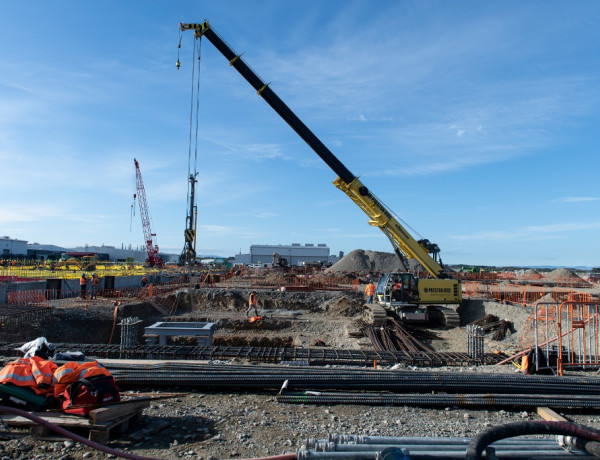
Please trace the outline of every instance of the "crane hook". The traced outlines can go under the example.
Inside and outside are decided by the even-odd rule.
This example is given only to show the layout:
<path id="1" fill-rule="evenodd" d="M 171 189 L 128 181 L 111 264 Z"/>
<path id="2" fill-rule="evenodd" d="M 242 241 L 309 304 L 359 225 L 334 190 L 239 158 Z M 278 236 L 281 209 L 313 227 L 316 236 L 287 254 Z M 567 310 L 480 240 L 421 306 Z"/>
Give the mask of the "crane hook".
<path id="1" fill-rule="evenodd" d="M 179 58 L 176 62 L 176 66 L 177 70 L 179 70 L 181 65 L 180 62 Z"/>

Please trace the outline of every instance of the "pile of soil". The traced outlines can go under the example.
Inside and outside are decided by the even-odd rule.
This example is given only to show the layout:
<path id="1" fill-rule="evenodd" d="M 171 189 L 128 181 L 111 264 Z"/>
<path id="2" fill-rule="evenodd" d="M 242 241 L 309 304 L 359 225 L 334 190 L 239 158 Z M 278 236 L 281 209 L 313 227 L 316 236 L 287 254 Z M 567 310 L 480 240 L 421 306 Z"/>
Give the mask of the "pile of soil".
<path id="1" fill-rule="evenodd" d="M 584 282 L 584 280 L 577 275 L 571 270 L 566 268 L 560 268 L 552 271 L 546 275 L 546 279 L 550 281 L 565 280 L 579 281 Z"/>
<path id="2" fill-rule="evenodd" d="M 345 272 L 351 273 L 372 272 L 381 272 L 379 273 L 405 271 L 406 269 L 397 256 L 393 253 L 357 249 L 352 251 L 345 256 L 334 265 L 325 270 L 326 273 Z M 422 269 L 421 265 L 415 260 L 409 260 L 409 265 L 408 269 L 412 271 L 418 271 Z"/>

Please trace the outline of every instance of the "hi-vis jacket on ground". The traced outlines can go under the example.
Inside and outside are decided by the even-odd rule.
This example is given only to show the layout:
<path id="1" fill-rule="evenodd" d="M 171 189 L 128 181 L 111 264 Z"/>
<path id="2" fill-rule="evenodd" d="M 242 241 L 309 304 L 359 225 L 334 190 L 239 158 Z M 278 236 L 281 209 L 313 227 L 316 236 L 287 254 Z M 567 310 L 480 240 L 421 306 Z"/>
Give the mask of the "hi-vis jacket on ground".
<path id="1" fill-rule="evenodd" d="M 21 358 L 7 364 L 0 372 L 0 384 L 12 384 L 16 386 L 29 388 L 35 393 L 42 396 L 51 396 L 58 397 L 72 383 L 84 378 L 89 378 L 100 375 L 111 376 L 110 372 L 96 361 L 84 362 L 68 362 L 59 368 L 53 361 L 45 360 L 36 356 L 29 358 Z"/>
<path id="2" fill-rule="evenodd" d="M 17 386 L 26 387 L 30 389 L 37 394 L 43 396 L 50 396 L 54 394 L 53 383 L 54 373 L 58 366 L 54 362 L 34 356 L 30 358 L 21 358 L 7 364 L 0 372 L 0 383 L 10 383 Z"/>

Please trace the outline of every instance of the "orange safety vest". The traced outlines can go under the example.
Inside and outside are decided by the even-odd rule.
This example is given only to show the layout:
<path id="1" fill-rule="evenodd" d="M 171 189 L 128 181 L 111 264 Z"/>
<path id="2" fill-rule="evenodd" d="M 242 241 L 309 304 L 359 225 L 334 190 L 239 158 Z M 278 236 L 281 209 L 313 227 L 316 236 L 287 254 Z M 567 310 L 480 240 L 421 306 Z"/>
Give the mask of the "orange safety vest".
<path id="1" fill-rule="evenodd" d="M 91 282 L 92 285 L 94 286 L 98 286 L 99 284 L 99 278 L 97 277 L 92 277 Z"/>
<path id="2" fill-rule="evenodd" d="M 80 285 L 84 285 L 87 284 L 87 279 L 85 277 L 81 277 L 80 280 Z"/>
<path id="3" fill-rule="evenodd" d="M 373 295 L 375 291 L 375 287 L 374 284 L 371 283 L 367 285 L 365 289 L 365 293 L 366 295 L 371 296 Z"/>
<path id="4" fill-rule="evenodd" d="M 37 394 L 44 396 L 49 396 L 53 391 L 51 387 L 53 380 L 53 374 L 57 367 L 54 362 L 35 356 L 30 358 L 21 358 L 7 364 L 0 372 L 0 383 L 4 384 L 9 383 L 18 386 L 27 387 Z"/>
<path id="5" fill-rule="evenodd" d="M 53 381 L 54 387 L 54 396 L 56 397 L 65 391 L 70 384 L 84 378 L 88 378 L 100 375 L 111 376 L 109 371 L 96 361 L 93 361 L 81 363 L 70 361 L 57 369 L 54 373 Z"/>
<path id="6" fill-rule="evenodd" d="M 249 306 L 253 306 L 257 304 L 257 302 L 256 295 L 253 293 L 251 293 L 249 297 Z"/>

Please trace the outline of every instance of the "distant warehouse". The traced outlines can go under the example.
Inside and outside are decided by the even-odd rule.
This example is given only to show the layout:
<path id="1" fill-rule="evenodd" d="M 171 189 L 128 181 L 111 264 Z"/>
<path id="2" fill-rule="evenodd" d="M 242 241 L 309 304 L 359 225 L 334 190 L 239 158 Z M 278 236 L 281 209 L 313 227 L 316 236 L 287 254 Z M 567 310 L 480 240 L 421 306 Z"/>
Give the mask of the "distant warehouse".
<path id="1" fill-rule="evenodd" d="M 299 243 L 293 243 L 290 245 L 250 245 L 250 254 L 236 254 L 234 264 L 255 265 L 271 267 L 274 253 L 286 259 L 289 265 L 300 266 L 305 262 L 323 262 L 324 265 L 330 262 L 334 262 L 338 260 L 338 256 L 330 256 L 330 248 L 325 244 L 316 244 L 307 243 L 303 245 Z"/>

